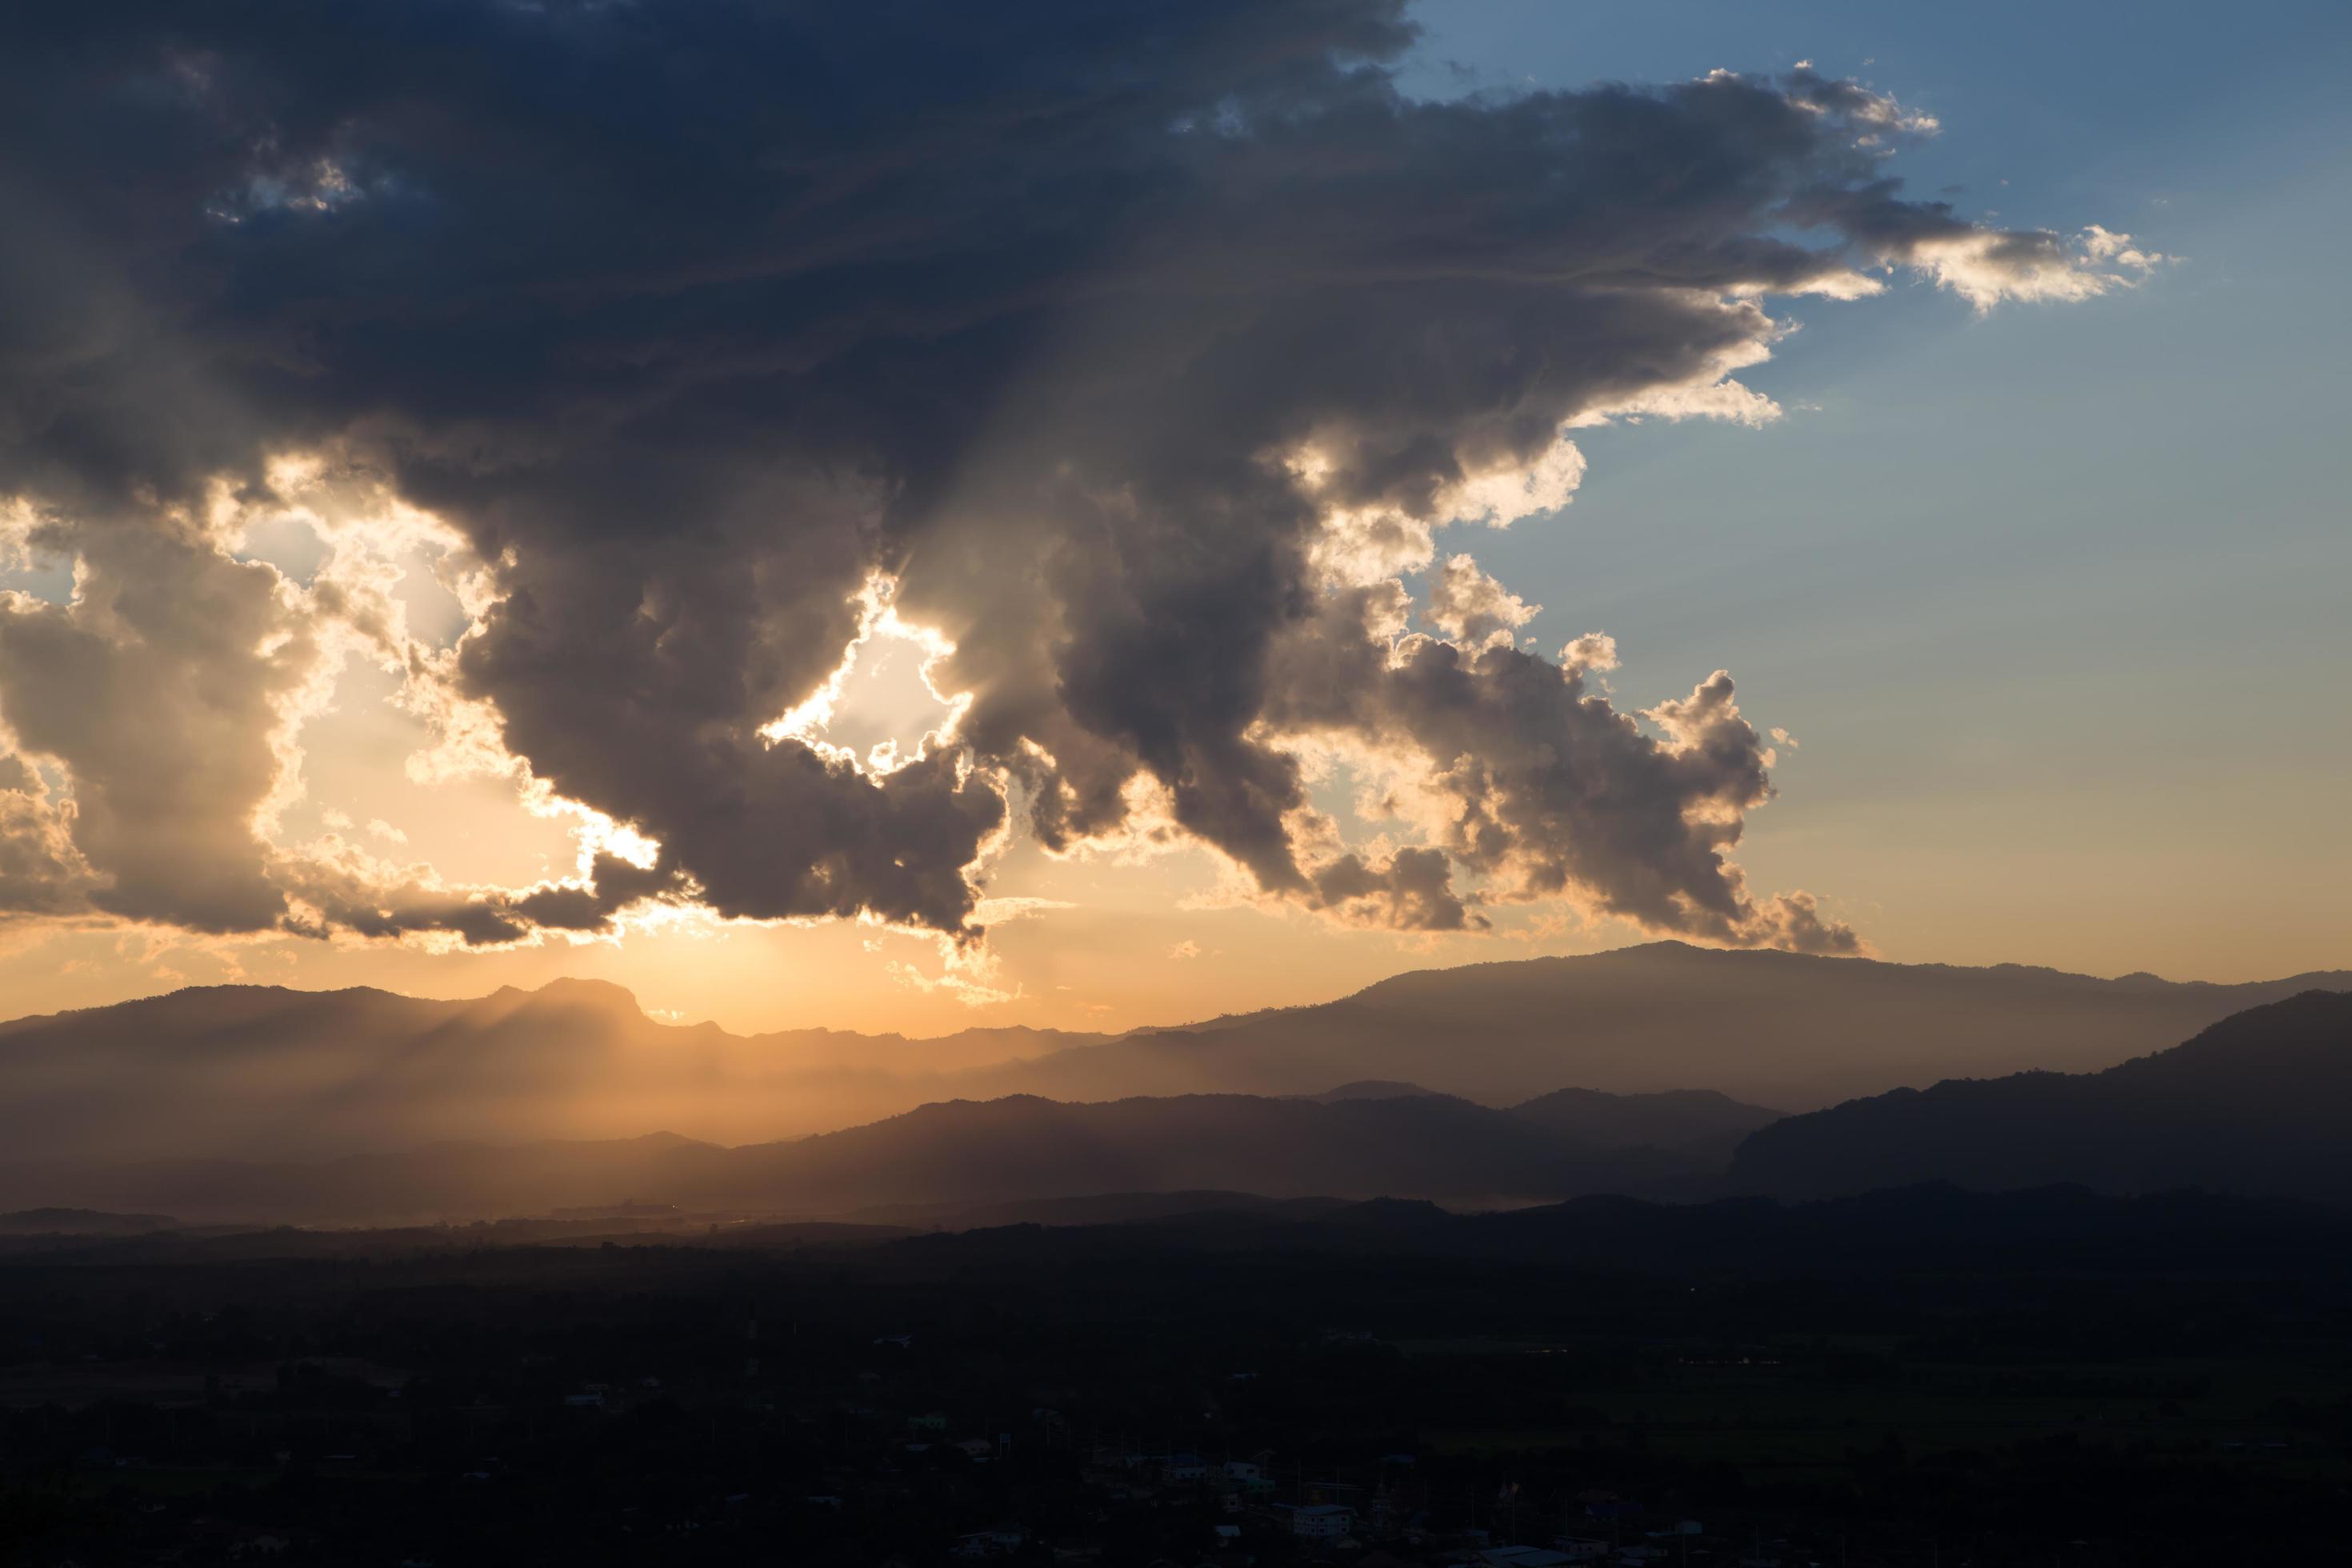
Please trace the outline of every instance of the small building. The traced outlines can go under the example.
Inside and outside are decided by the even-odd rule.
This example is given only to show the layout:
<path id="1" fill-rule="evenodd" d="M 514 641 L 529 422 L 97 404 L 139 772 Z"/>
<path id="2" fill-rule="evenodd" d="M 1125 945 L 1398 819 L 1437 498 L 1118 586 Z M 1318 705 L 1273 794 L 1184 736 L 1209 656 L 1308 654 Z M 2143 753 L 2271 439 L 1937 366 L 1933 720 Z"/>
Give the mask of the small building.
<path id="1" fill-rule="evenodd" d="M 1227 1461 L 1223 1468 L 1223 1476 L 1225 1486 L 1231 1490 L 1245 1498 L 1255 1499 L 1268 1496 L 1276 1490 L 1276 1482 L 1265 1474 L 1262 1465 L 1248 1461 Z"/>
<path id="2" fill-rule="evenodd" d="M 1318 1540 L 1337 1540 L 1349 1534 L 1354 1526 L 1355 1511 L 1348 1506 L 1336 1504 L 1320 1504 L 1288 1509 L 1290 1531 L 1297 1538 Z"/>

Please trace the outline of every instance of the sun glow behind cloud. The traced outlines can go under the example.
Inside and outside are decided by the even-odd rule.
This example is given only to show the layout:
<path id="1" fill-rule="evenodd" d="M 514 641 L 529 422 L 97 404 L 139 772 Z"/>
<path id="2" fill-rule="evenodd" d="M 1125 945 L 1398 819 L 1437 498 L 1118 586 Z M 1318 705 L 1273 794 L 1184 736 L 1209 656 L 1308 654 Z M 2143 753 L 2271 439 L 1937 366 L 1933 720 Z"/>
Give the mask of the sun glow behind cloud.
<path id="1" fill-rule="evenodd" d="M 929 754 L 934 748 L 955 745 L 957 728 L 974 699 L 970 692 L 942 692 L 938 684 L 957 647 L 937 629 L 908 623 L 896 608 L 897 582 L 877 574 L 855 595 L 859 613 L 856 631 L 839 662 L 814 692 L 758 731 L 771 744 L 792 739 L 845 766 L 870 776 L 886 776 Z M 854 738 L 867 739 L 861 751 Z"/>

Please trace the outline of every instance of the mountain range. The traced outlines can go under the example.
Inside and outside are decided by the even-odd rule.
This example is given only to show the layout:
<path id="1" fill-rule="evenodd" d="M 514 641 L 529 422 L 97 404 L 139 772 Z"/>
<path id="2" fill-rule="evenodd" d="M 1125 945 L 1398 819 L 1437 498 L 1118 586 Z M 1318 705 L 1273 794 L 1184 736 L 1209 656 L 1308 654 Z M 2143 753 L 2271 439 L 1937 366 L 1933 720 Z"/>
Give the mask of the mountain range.
<path id="1" fill-rule="evenodd" d="M 1027 1096 L 1081 1103 L 1197 1095 L 1385 1097 L 1419 1090 L 1507 1107 L 1571 1086 L 1616 1095 L 1709 1090 L 1738 1104 L 1804 1110 L 1895 1089 L 2029 1069 L 2095 1071 L 2172 1044 L 2231 1014 L 2311 989 L 2352 990 L 2352 973 L 2336 972 L 2242 985 L 2091 977 L 2011 965 L 1979 969 L 1711 950 L 1663 942 L 1607 953 L 1408 973 L 1335 1002 L 1112 1037 L 1021 1028 L 971 1029 L 929 1041 L 809 1029 L 751 1036 L 648 1019 L 625 990 L 597 982 L 565 981 L 463 1001 L 429 1001 L 364 989 L 315 994 L 252 986 L 195 988 L 135 1002 L 0 1025 L 0 1146 L 16 1162 L 302 1161 L 407 1152 L 430 1143 L 611 1142 L 663 1128 L 706 1144 L 751 1145 L 868 1124 L 929 1103 Z M 1708 1125 L 1699 1101 L 1687 1101 L 1637 1142 L 1671 1147 L 1712 1135 L 1719 1153 L 1745 1127 Z M 1550 1111 L 1574 1132 L 1573 1098 Z"/>
<path id="2" fill-rule="evenodd" d="M 509 987 L 479 998 L 441 1002 L 363 988 L 319 993 L 256 986 L 215 986 L 0 1025 L 0 1147 L 17 1159 L 127 1160 L 219 1157 L 306 1160 L 352 1152 L 392 1152 L 443 1140 L 492 1142 L 618 1139 L 671 1127 L 721 1143 L 755 1142 L 855 1125 L 940 1097 L 956 1074 L 1099 1041 L 1105 1037 L 1026 1028 L 977 1028 L 927 1041 L 816 1029 L 736 1037 L 709 1023 L 681 1026 L 647 1018 L 628 991 L 602 982 L 561 979 L 533 992 Z"/>
<path id="3" fill-rule="evenodd" d="M 1223 1190 L 1271 1198 L 1403 1194 L 1476 1206 L 1549 1201 L 1583 1193 L 1632 1191 L 1721 1170 L 1720 1130 L 1734 1120 L 1761 1127 L 1777 1113 L 1706 1096 L 1696 1115 L 1684 1097 L 1580 1096 L 1570 1120 L 1546 1100 L 1523 1110 L 1496 1110 L 1442 1094 L 1335 1099 L 1206 1095 L 1067 1105 L 1030 1096 L 931 1104 L 869 1125 L 790 1142 L 725 1147 L 666 1133 L 614 1142 L 549 1141 L 518 1145 L 448 1143 L 312 1163 L 177 1159 L 127 1163 L 12 1162 L 0 1165 L 0 1206 L 164 1210 L 193 1223 L 377 1224 L 477 1219 L 611 1206 L 631 1198 L 694 1212 L 779 1216 L 839 1215 L 882 1208 L 929 1212 L 1093 1194 Z M 1659 1146 L 1658 1139 L 1687 1139 L 1695 1147 Z"/>
<path id="4" fill-rule="evenodd" d="M 2109 980 L 2014 964 L 1979 968 L 1701 948 L 1666 941 L 1587 956 L 1538 959 L 1407 973 L 1329 1004 L 1227 1018 L 1183 1029 L 1145 1031 L 978 1074 L 963 1092 L 1033 1092 L 1067 1100 L 1190 1092 L 1311 1093 L 1349 1079 L 1400 1079 L 1490 1104 L 1512 1104 L 1566 1084 L 1618 1093 L 1705 1088 L 1747 1102 L 1804 1110 L 1899 1087 L 2026 1070 L 2093 1071 L 2175 1043 L 2229 1015 L 2310 990 L 2352 991 L 2352 972 L 2334 971 L 2238 985 L 2168 982 L 2147 973 Z"/>
<path id="5" fill-rule="evenodd" d="M 2125 1195 L 2189 1187 L 2341 1200 L 2352 1194 L 2352 994 L 2315 991 L 2232 1016 L 2179 1046 L 2090 1074 L 2039 1072 L 1940 1082 L 1924 1090 L 1902 1089 L 1775 1122 L 1738 1144 L 1727 1182 L 1733 1189 L 1796 1197 L 1828 1196 L 1937 1180 L 1989 1191 L 2068 1184 Z"/>
<path id="6" fill-rule="evenodd" d="M 37 1232 L 70 1212 L 165 1211 L 199 1224 L 405 1224 L 538 1215 L 590 1221 L 848 1218 L 887 1223 L 991 1212 L 1071 1223 L 1137 1213 L 1396 1197 L 1501 1209 L 1599 1193 L 1695 1198 L 1747 1194 L 1810 1200 L 1934 1183 L 1982 1190 L 2072 1186 L 2128 1195 L 2192 1187 L 2330 1201 L 2352 1198 L 2352 994 L 2315 991 L 2232 1016 L 2182 1045 L 2088 1074 L 2035 1072 L 1906 1089 L 1790 1118 L 1706 1090 L 1623 1096 L 1569 1088 L 1499 1110 L 1398 1080 L 1357 1080 L 1312 1096 L 1205 1094 L 1067 1103 L 1029 1095 L 938 1102 L 843 1131 L 730 1147 L 667 1132 L 609 1141 L 453 1142 L 323 1160 L 13 1160 L 0 1164 L 0 1205 L 24 1205 Z"/>
<path id="7" fill-rule="evenodd" d="M 2352 1199 L 2352 994 L 2314 991 L 2234 1015 L 2180 1045 L 2089 1074 L 2032 1072 L 1900 1089 L 1791 1117 L 1706 1090 L 1620 1096 L 1577 1087 L 1497 1110 L 1401 1080 L 1358 1080 L 1310 1096 L 1201 1094 L 1066 1103 L 1031 1095 L 941 1101 L 843 1131 L 730 1147 L 665 1132 L 628 1140 L 457 1142 L 306 1162 L 217 1159 L 13 1161 L 0 1164 L 0 1205 L 55 1214 L 69 1210 L 168 1212 L 196 1223 L 397 1224 L 532 1215 L 902 1221 L 954 1215 L 1068 1212 L 1061 1223 L 1224 1194 L 1213 1207 L 1391 1196 L 1506 1209 L 1599 1193 L 1696 1199 L 1734 1194 L 1813 1200 L 1933 1183 L 1988 1191 L 2069 1185 L 2125 1195 L 2200 1187 L 2245 1194 Z"/>

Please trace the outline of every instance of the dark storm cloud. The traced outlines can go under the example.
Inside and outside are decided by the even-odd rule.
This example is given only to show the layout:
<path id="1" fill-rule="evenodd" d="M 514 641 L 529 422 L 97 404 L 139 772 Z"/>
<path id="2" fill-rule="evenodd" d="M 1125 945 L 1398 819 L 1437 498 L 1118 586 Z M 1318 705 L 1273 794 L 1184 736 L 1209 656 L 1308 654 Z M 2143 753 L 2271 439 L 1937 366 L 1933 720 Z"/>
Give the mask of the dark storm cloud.
<path id="1" fill-rule="evenodd" d="M 1709 383 L 1771 340 L 1759 290 L 1864 291 L 1855 263 L 1916 262 L 1974 299 L 2053 276 L 2046 237 L 1989 234 L 1895 194 L 1880 154 L 1910 122 L 1887 100 L 1805 73 L 1430 104 L 1401 98 L 1388 72 L 1412 32 L 1391 0 L 1186 0 L 1181 4 L 360 4 L 14 7 L 0 27 L 0 478 L 97 572 L 215 584 L 231 617 L 248 591 L 159 520 L 259 479 L 270 453 L 325 449 L 463 531 L 502 595 L 456 667 L 540 779 L 661 843 L 660 876 L 629 896 L 683 889 L 730 916 L 852 915 L 964 932 L 1009 777 L 1037 836 L 1061 847 L 1122 828 L 1139 769 L 1161 789 L 1177 827 L 1233 857 L 1265 891 L 1394 925 L 1474 924 L 1449 867 L 1717 940 L 1823 942 L 1790 906 L 1753 904 L 1723 855 L 1768 787 L 1762 753 L 1719 675 L 1644 732 L 1568 671 L 1508 647 L 1517 602 L 1486 578 L 1452 580 L 1433 623 L 1455 639 L 1402 647 L 1343 612 L 1312 553 L 1337 517 L 1375 518 L 1410 542 L 1470 479 L 1537 464 L 1575 418 Z M 73 835 L 121 913 L 227 931 L 289 918 L 246 825 L 268 789 L 273 667 L 222 650 L 254 627 L 173 626 L 19 604 L 0 625 L 0 717 L 75 776 Z M 880 779 L 771 726 L 835 669 L 876 573 L 895 580 L 898 611 L 958 645 L 938 677 L 972 700 L 958 733 Z M 1462 809 L 1435 848 L 1307 860 L 1296 830 L 1305 795 L 1286 729 L 1418 752 Z M 609 891 L 507 900 L 321 889 L 299 890 L 327 921 L 363 931 L 450 929 L 475 942 L 604 921 Z M 139 797 L 172 762 L 192 769 L 194 815 Z"/>

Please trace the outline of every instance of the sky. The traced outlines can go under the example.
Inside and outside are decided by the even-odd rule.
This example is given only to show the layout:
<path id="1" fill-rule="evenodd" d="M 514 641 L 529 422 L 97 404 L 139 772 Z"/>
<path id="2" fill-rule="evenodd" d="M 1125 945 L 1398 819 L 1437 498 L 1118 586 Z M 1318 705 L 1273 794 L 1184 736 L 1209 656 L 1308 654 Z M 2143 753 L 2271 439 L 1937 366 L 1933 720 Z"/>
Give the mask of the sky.
<path id="1" fill-rule="evenodd" d="M 2238 981 L 2352 962 L 2341 784 L 2352 763 L 2345 447 L 2335 433 L 2352 142 L 2338 80 L 2352 22 L 2321 5 L 2240 7 L 2225 50 L 2188 6 L 1883 5 L 1342 3 L 1078 10 L 989 25 L 935 8 L 431 6 L 323 27 L 267 4 L 207 25 L 132 5 L 95 37 L 61 19 L 12 21 L 5 194 L 23 222 L 0 273 L 0 1013 L 42 1012 L 222 980 L 463 995 L 574 973 L 619 981 L 664 1016 L 932 1033 L 985 1022 L 1105 1029 L 1327 998 L 1404 968 L 1597 950 L 1652 939 Z"/>

